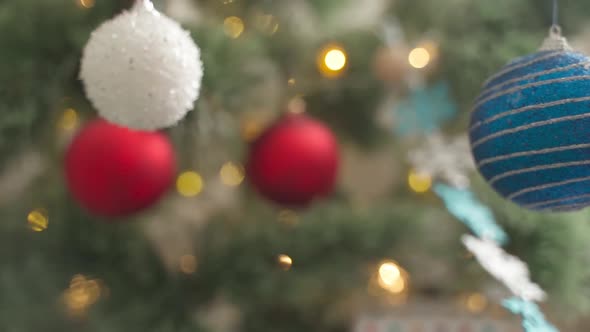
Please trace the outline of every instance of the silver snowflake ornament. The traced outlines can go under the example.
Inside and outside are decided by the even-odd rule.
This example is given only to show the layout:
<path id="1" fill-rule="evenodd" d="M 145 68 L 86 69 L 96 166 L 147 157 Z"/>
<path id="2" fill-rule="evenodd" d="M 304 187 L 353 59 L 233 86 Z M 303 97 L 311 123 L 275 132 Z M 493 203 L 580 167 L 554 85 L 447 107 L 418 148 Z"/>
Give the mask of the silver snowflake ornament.
<path id="1" fill-rule="evenodd" d="M 464 135 L 448 140 L 438 132 L 429 136 L 424 144 L 420 147 L 409 152 L 408 155 L 408 160 L 416 171 L 423 174 L 427 174 L 437 179 L 441 179 L 453 186 L 459 188 L 467 188 L 469 185 L 469 173 L 475 168 L 471 155 L 468 138 Z"/>

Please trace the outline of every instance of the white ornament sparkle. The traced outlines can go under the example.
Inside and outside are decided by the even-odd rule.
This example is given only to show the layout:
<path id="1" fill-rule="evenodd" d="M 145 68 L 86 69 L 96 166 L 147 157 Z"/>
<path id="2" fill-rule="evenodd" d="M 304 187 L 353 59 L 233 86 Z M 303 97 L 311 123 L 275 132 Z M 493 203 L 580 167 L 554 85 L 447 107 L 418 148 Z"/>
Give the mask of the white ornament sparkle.
<path id="1" fill-rule="evenodd" d="M 190 36 L 178 23 L 156 11 L 149 0 L 139 0 L 133 8 L 104 23 L 92 33 L 83 53 L 80 76 L 84 83 L 86 94 L 101 116 L 114 123 L 134 129 L 153 130 L 172 126 L 182 119 L 193 107 L 194 102 L 198 98 L 203 72 L 199 49 Z"/>
<path id="2" fill-rule="evenodd" d="M 469 185 L 469 172 L 475 168 L 471 155 L 468 138 L 465 136 L 459 136 L 449 141 L 439 133 L 429 135 L 425 144 L 419 148 L 408 152 L 408 160 L 416 171 L 422 174 L 428 174 L 435 178 L 443 179 L 451 185 L 458 188 L 467 188 Z"/>
<path id="3" fill-rule="evenodd" d="M 507 253 L 494 242 L 491 240 L 484 240 L 468 235 L 463 235 L 462 241 L 469 251 L 474 254 L 480 265 L 494 277 L 501 282 L 516 296 L 527 301 L 543 301 L 546 296 L 545 292 L 536 284 L 530 280 L 530 274 L 527 265 L 518 258 Z"/>

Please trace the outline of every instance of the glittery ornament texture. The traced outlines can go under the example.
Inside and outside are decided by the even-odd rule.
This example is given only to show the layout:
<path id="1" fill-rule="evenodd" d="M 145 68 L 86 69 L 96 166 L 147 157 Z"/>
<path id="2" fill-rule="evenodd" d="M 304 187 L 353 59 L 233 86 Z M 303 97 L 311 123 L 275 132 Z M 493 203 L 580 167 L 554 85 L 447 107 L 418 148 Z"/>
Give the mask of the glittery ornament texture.
<path id="1" fill-rule="evenodd" d="M 102 117 L 114 123 L 134 129 L 153 130 L 172 126 L 180 120 L 192 109 L 199 92 L 203 71 L 200 52 L 187 31 L 183 30 L 179 24 L 155 10 L 150 1 L 140 1 L 131 9 L 104 23 L 93 32 L 84 50 L 82 60 L 80 77 L 84 83 L 87 96 Z"/>
<path id="2" fill-rule="evenodd" d="M 561 48 L 561 49 L 541 51 L 515 60 L 486 82 L 473 110 L 469 132 L 472 151 L 479 171 L 495 190 L 508 199 L 524 207 L 535 210 L 562 211 L 576 210 L 590 205 L 590 59 L 584 55 Z"/>

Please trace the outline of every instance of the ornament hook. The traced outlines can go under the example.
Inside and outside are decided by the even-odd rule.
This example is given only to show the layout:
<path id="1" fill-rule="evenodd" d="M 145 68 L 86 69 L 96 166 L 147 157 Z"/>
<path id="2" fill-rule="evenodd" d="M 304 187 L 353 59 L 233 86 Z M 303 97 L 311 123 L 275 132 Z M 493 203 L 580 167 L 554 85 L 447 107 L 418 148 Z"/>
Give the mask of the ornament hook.
<path id="1" fill-rule="evenodd" d="M 556 38 L 561 37 L 561 28 L 559 25 L 555 25 L 555 24 L 550 27 L 549 32 L 550 37 L 552 37 Z"/>
<path id="2" fill-rule="evenodd" d="M 565 38 L 561 35 L 561 28 L 558 23 L 559 9 L 559 0 L 553 0 L 552 19 L 552 24 L 549 30 L 549 35 L 544 41 L 540 49 L 542 51 L 571 51 L 572 49 Z"/>

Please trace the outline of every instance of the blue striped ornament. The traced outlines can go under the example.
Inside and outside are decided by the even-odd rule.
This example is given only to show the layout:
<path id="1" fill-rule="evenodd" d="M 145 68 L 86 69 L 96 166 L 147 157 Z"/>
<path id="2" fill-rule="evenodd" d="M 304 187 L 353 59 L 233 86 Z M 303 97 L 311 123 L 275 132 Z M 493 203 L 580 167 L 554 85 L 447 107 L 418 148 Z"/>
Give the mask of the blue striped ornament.
<path id="1" fill-rule="evenodd" d="M 469 133 L 472 151 L 478 170 L 493 188 L 504 197 L 528 209 L 550 211 L 563 211 L 578 210 L 590 205 L 590 59 L 582 54 L 563 49 L 538 52 L 512 61 L 499 72 L 486 81 L 472 111 Z"/>

